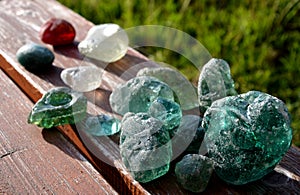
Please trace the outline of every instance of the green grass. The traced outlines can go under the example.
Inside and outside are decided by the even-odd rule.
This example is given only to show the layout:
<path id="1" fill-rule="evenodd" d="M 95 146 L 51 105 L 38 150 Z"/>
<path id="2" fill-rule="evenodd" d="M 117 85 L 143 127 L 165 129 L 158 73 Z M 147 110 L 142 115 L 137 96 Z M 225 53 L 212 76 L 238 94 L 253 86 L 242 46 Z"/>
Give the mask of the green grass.
<path id="1" fill-rule="evenodd" d="M 239 93 L 255 90 L 263 91 L 278 97 L 286 103 L 293 119 L 292 126 L 294 130 L 293 143 L 300 146 L 300 43 L 300 0 L 275 0 L 271 1 L 251 0 L 238 1 L 210 0 L 193 1 L 189 0 L 167 0 L 163 1 L 153 0 L 146 1 L 130 0 L 58 0 L 64 4 L 96 24 L 107 23 L 116 23 L 125 28 L 148 24 L 169 26 L 183 31 L 198 39 L 208 50 L 213 57 L 225 59 L 230 64 L 233 77 L 236 83 L 236 88 Z M 193 69 L 189 61 L 173 52 L 165 49 L 153 48 L 143 48 L 143 52 L 148 54 L 150 58 L 170 64 L 181 70 L 191 81 L 196 82 L 199 75 Z"/>

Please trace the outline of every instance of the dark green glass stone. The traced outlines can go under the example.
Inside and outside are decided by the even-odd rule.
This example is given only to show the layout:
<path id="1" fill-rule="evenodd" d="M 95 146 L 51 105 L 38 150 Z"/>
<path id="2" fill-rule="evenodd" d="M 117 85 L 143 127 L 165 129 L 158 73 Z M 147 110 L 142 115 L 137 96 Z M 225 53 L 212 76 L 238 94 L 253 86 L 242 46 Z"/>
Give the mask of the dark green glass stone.
<path id="1" fill-rule="evenodd" d="M 234 88 L 234 82 L 231 77 L 230 70 L 230 68 L 227 62 L 221 59 L 212 58 L 208 63 L 203 66 L 199 79 L 198 84 L 198 92 L 200 108 L 201 112 L 204 112 L 211 105 L 214 100 L 220 99 L 224 97 L 233 95 L 237 95 L 237 93 Z"/>
<path id="2" fill-rule="evenodd" d="M 101 114 L 102 115 L 93 116 L 89 116 L 84 120 L 78 124 L 80 129 L 81 129 L 90 134 L 96 136 L 109 136 L 118 133 L 120 130 L 120 121 L 107 115 Z"/>
<path id="3" fill-rule="evenodd" d="M 197 90 L 191 82 L 186 78 L 178 71 L 174 69 L 167 67 L 154 67 L 148 68 L 148 67 L 140 70 L 137 74 L 137 76 L 152 76 L 169 85 L 176 95 L 177 99 L 178 97 L 178 102 L 183 110 L 188 110 L 199 106 L 197 92 Z"/>
<path id="4" fill-rule="evenodd" d="M 205 132 L 204 128 L 201 126 L 202 122 L 202 118 L 198 116 L 192 115 L 195 118 L 190 118 L 185 122 L 186 124 L 189 120 L 190 122 L 194 121 L 197 125 L 196 132 L 195 130 L 194 136 L 191 142 L 186 150 L 187 152 L 195 154 L 199 153 L 199 150 L 201 145 L 204 138 Z"/>
<path id="5" fill-rule="evenodd" d="M 36 124 L 36 125 L 41 127 L 48 128 L 65 124 L 74 124 L 80 121 L 84 118 L 86 114 L 87 104 L 87 100 L 85 96 L 80 92 L 74 91 L 69 88 L 63 87 L 58 87 L 50 90 L 36 103 L 32 109 L 28 118 L 28 123 Z"/>
<path id="6" fill-rule="evenodd" d="M 51 66 L 55 58 L 54 54 L 47 48 L 41 45 L 33 43 L 29 44 L 27 44 L 21 47 L 16 53 L 17 59 L 21 65 L 25 67 L 27 70 L 34 71 L 42 71 L 46 69 Z"/>
<path id="7" fill-rule="evenodd" d="M 121 158 L 124 164 L 131 174 L 135 180 L 143 183 L 148 182 L 160 177 L 168 172 L 172 155 L 172 149 L 169 134 L 161 121 L 157 119 L 152 117 L 146 113 L 128 113 L 124 115 L 121 124 L 120 147 Z"/>
<path id="8" fill-rule="evenodd" d="M 162 121 L 165 127 L 169 132 L 170 133 L 170 137 L 173 137 L 175 131 L 176 131 L 180 124 L 182 116 L 182 112 L 180 106 L 176 102 L 166 99 L 159 97 L 155 100 L 154 100 L 149 108 L 148 113 L 153 117 L 158 119 Z"/>
<path id="9" fill-rule="evenodd" d="M 181 185 L 183 188 L 193 192 L 202 192 L 205 190 L 208 183 L 212 174 L 214 165 L 213 161 L 206 157 L 201 155 L 195 154 L 189 154 L 185 156 L 184 156 L 182 160 L 176 164 L 175 171 L 176 176 L 177 180 Z"/>
<path id="10" fill-rule="evenodd" d="M 173 101 L 174 97 L 172 89 L 166 84 L 153 77 L 145 76 L 137 77 L 131 79 L 124 84 L 115 89 L 110 96 L 109 101 L 112 108 L 116 113 L 123 115 L 128 112 L 138 113 L 139 112 L 147 112 L 152 102 L 159 97 L 162 97 Z"/>
<path id="11" fill-rule="evenodd" d="M 184 115 L 181 120 L 181 121 L 180 125 L 172 138 L 173 155 L 173 159 L 185 152 L 188 153 L 193 153 L 197 154 L 199 153 L 199 149 L 203 139 L 204 135 L 204 130 L 201 126 L 202 118 L 196 115 Z"/>
<path id="12" fill-rule="evenodd" d="M 291 121 L 290 116 L 284 103 L 279 99 L 268 94 L 256 91 L 251 91 L 241 95 L 228 97 L 215 101 L 205 113 L 202 125 L 206 131 L 204 139 L 209 155 L 216 163 L 215 170 L 219 177 L 227 182 L 238 185 L 243 184 L 260 179 L 274 169 L 276 165 L 290 147 L 292 138 L 292 130 L 290 126 Z"/>

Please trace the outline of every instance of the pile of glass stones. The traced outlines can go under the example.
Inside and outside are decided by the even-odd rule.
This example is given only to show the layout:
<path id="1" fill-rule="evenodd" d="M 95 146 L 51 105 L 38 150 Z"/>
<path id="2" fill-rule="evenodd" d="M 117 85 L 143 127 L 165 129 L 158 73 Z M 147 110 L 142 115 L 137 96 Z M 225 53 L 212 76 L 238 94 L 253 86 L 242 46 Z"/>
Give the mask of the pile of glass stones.
<path id="1" fill-rule="evenodd" d="M 166 67 L 142 69 L 136 76 L 115 89 L 109 98 L 109 102 L 113 111 L 123 116 L 122 121 L 104 115 L 94 116 L 86 116 L 87 100 L 81 92 L 89 91 L 98 87 L 102 72 L 92 67 L 67 69 L 62 72 L 61 79 L 73 89 L 63 87 L 51 89 L 36 104 L 29 115 L 28 122 L 46 128 L 66 124 L 81 123 L 91 134 L 98 136 L 115 134 L 120 131 L 120 152 L 124 164 L 135 180 L 144 183 L 158 178 L 169 172 L 172 159 L 176 158 L 175 151 L 178 145 L 185 146 L 183 152 L 188 153 L 176 165 L 174 171 L 178 181 L 184 188 L 193 192 L 201 192 L 205 190 L 213 170 L 222 179 L 231 184 L 240 185 L 260 179 L 274 169 L 290 146 L 292 138 L 291 120 L 285 104 L 277 98 L 263 92 L 255 91 L 239 94 L 234 90 L 234 82 L 231 77 L 229 65 L 223 60 L 212 58 L 202 69 L 198 83 L 198 88 L 194 87 L 186 78 L 177 71 Z M 105 62 L 113 62 L 123 57 L 127 51 L 128 39 L 125 32 L 121 30 L 119 26 L 111 24 L 92 28 L 84 41 L 79 44 L 78 48 L 81 53 L 91 58 L 96 58 Z M 184 115 L 182 111 L 198 108 L 203 118 L 198 115 Z M 206 152 L 201 152 L 200 144 L 205 144 Z M 88 75 L 95 75 L 90 79 L 84 79 Z M 114 52 L 117 46 L 119 52 Z M 113 52 L 118 55 L 111 56 Z M 103 47 L 98 47 L 101 42 Z"/>
<path id="2" fill-rule="evenodd" d="M 243 94 L 237 94 L 234 88 L 234 82 L 231 77 L 229 65 L 223 59 L 211 59 L 203 68 L 200 75 L 198 85 L 198 98 L 199 108 L 204 117 L 199 119 L 192 129 L 182 127 L 191 122 L 195 123 L 192 117 L 182 117 L 182 109 L 198 105 L 194 100 L 194 87 L 184 87 L 185 82 L 183 75 L 173 78 L 178 72 L 169 68 L 149 68 L 143 69 L 133 78 L 113 91 L 110 97 L 110 104 L 114 111 L 124 116 L 121 122 L 121 131 L 120 150 L 123 162 L 134 178 L 141 182 L 147 182 L 168 173 L 174 148 L 172 144 L 178 145 L 190 140 L 185 152 L 189 154 L 176 165 L 175 172 L 179 183 L 185 188 L 194 192 L 200 192 L 204 191 L 213 170 L 220 178 L 229 183 L 239 185 L 260 179 L 274 169 L 277 164 L 291 145 L 292 133 L 290 116 L 284 103 L 277 98 L 263 92 L 253 91 Z M 207 149 L 206 157 L 198 153 L 202 140 Z M 191 132 L 190 136 L 185 132 Z"/>

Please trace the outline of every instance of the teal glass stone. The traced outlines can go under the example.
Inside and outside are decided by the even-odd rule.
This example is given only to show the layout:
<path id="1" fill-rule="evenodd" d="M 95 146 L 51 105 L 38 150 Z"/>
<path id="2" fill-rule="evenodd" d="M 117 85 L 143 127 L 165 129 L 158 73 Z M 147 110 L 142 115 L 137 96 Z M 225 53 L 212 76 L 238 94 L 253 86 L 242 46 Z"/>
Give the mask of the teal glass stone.
<path id="1" fill-rule="evenodd" d="M 212 58 L 208 63 L 204 65 L 200 74 L 198 82 L 198 94 L 199 98 L 200 110 L 203 114 L 207 108 L 211 105 L 213 101 L 220 99 L 224 97 L 233 95 L 237 95 L 237 93 L 234 88 L 234 82 L 231 76 L 230 72 L 230 68 L 227 62 L 221 59 Z"/>
<path id="2" fill-rule="evenodd" d="M 51 66 L 55 58 L 55 57 L 51 50 L 41 45 L 33 43 L 32 43 L 24 45 L 20 48 L 19 49 L 16 54 L 18 60 L 20 64 L 30 71 L 42 71 L 46 69 Z"/>
<path id="3" fill-rule="evenodd" d="M 285 105 L 282 101 L 275 97 L 265 93 L 256 91 L 250 91 L 250 92 L 236 96 L 225 97 L 212 103 L 211 107 L 206 110 L 203 120 L 202 125 L 206 132 L 204 139 L 209 156 L 216 162 L 215 170 L 218 176 L 226 182 L 237 185 L 245 184 L 259 179 L 271 172 L 289 148 L 291 144 L 292 136 L 292 130 L 290 126 L 291 120 L 287 109 Z"/>
<path id="4" fill-rule="evenodd" d="M 147 112 L 152 102 L 159 97 L 162 97 L 170 100 L 174 100 L 173 90 L 166 84 L 153 77 L 142 76 L 140 77 L 135 77 L 131 79 L 124 84 L 115 89 L 110 96 L 109 101 L 112 109 L 117 113 L 123 115 L 128 112 L 132 112 L 136 113 L 141 112 Z"/>
<path id="5" fill-rule="evenodd" d="M 198 116 L 192 115 L 189 116 L 193 116 L 193 118 L 189 118 L 185 123 L 191 122 L 195 122 L 196 125 L 197 123 L 197 127 L 192 140 L 187 149 L 186 148 L 186 152 L 194 154 L 198 154 L 200 149 L 200 147 L 204 138 L 205 132 L 204 128 L 201 126 L 202 122 L 202 118 Z"/>
<path id="6" fill-rule="evenodd" d="M 172 147 L 168 131 L 165 128 L 162 122 L 146 113 L 126 113 L 121 122 L 120 149 L 120 153 L 124 164 L 135 180 L 144 183 L 151 181 L 164 175 L 168 172 L 172 155 Z"/>
<path id="7" fill-rule="evenodd" d="M 164 124 L 165 128 L 169 131 L 170 135 L 170 137 L 172 137 L 179 126 L 181 121 L 182 116 L 182 112 L 180 106 L 176 102 L 166 99 L 159 97 L 155 100 L 154 100 L 150 106 L 148 111 L 149 115 L 160 120 Z"/>
<path id="8" fill-rule="evenodd" d="M 172 138 L 173 159 L 183 154 L 183 153 L 196 154 L 206 154 L 204 153 L 200 153 L 200 147 L 202 143 L 202 141 L 204 137 L 204 130 L 201 126 L 202 118 L 197 115 L 187 115 L 187 114 L 182 117 L 180 125 Z"/>
<path id="9" fill-rule="evenodd" d="M 184 156 L 182 160 L 177 163 L 175 167 L 175 173 L 177 180 L 181 185 L 183 188 L 192 192 L 198 193 L 199 192 L 203 192 L 206 188 L 212 174 L 214 168 L 214 164 L 212 160 L 204 156 L 197 154 L 189 154 L 185 156 Z"/>
<path id="10" fill-rule="evenodd" d="M 79 128 L 92 135 L 97 136 L 108 136 L 113 135 L 119 132 L 120 130 L 120 121 L 117 119 L 104 114 L 99 114 L 101 115 L 94 116 L 90 116 L 86 117 L 86 119 L 79 123 Z"/>
<path id="11" fill-rule="evenodd" d="M 183 110 L 187 110 L 192 109 L 199 106 L 198 99 L 197 90 L 191 82 L 183 75 L 178 71 L 174 69 L 167 67 L 154 67 L 148 68 L 148 67 L 140 70 L 137 74 L 137 76 L 152 76 L 169 85 L 176 95 L 177 99 L 176 100 L 180 105 L 180 106 Z"/>
<path id="12" fill-rule="evenodd" d="M 43 96 L 33 107 L 29 115 L 28 119 L 28 123 L 35 124 L 40 127 L 49 128 L 65 124 L 74 124 L 80 121 L 84 118 L 86 114 L 87 104 L 87 100 L 85 96 L 81 93 L 65 87 L 58 87 L 50 90 L 45 94 Z"/>

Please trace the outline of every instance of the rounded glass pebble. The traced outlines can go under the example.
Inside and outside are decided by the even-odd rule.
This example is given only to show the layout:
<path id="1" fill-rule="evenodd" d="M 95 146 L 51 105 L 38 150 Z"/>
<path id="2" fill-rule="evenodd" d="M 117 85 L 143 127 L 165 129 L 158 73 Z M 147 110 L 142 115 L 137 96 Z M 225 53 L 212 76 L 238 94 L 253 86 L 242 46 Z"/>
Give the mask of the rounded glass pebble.
<path id="1" fill-rule="evenodd" d="M 85 92 L 91 91 L 99 87 L 101 83 L 102 79 L 103 69 L 98 68 L 94 66 L 81 66 L 77 67 L 67 68 L 62 71 L 60 76 L 64 83 L 76 91 Z"/>
<path id="2" fill-rule="evenodd" d="M 88 57 L 92 58 L 109 63 L 116 61 L 122 58 L 126 53 L 128 49 L 128 42 L 129 42 L 127 34 L 119 25 L 115 24 L 103 24 L 97 25 L 92 27 L 89 31 L 86 37 L 78 46 L 79 52 Z"/>
<path id="3" fill-rule="evenodd" d="M 41 39 L 44 43 L 50 44 L 55 46 L 60 45 L 70 44 L 74 41 L 76 34 L 75 28 L 72 25 L 72 24 L 67 21 L 63 19 L 56 18 L 52 18 L 43 24 L 40 30 L 39 35 Z"/>
<path id="4" fill-rule="evenodd" d="M 291 145 L 292 135 L 292 130 L 290 126 L 291 121 L 285 104 L 277 98 L 268 94 L 256 91 L 252 91 L 236 96 L 232 96 L 217 100 L 207 109 L 204 116 L 202 125 L 206 132 L 204 139 L 208 152 L 209 156 L 215 161 L 216 165 L 215 170 L 219 177 L 229 183 L 237 185 L 245 184 L 249 182 L 257 180 L 272 171 L 277 164 L 282 158 Z"/>
<path id="5" fill-rule="evenodd" d="M 181 185 L 183 188 L 193 192 L 202 192 L 205 190 L 208 183 L 212 174 L 214 165 L 213 161 L 205 156 L 200 155 L 196 154 L 189 154 L 185 156 L 184 156 L 182 160 L 176 164 L 175 171 L 176 176 L 177 180 Z"/>
<path id="6" fill-rule="evenodd" d="M 81 129 L 90 134 L 96 136 L 108 136 L 113 135 L 119 132 L 120 130 L 120 121 L 107 115 L 102 114 L 100 115 L 94 116 L 90 116 L 88 117 L 80 123 L 78 124 L 80 129 Z"/>
<path id="7" fill-rule="evenodd" d="M 16 55 L 18 62 L 28 70 L 31 71 L 42 71 L 48 69 L 52 64 L 55 58 L 54 54 L 47 48 L 41 45 L 33 43 L 31 43 L 25 45 L 18 49 Z"/>

